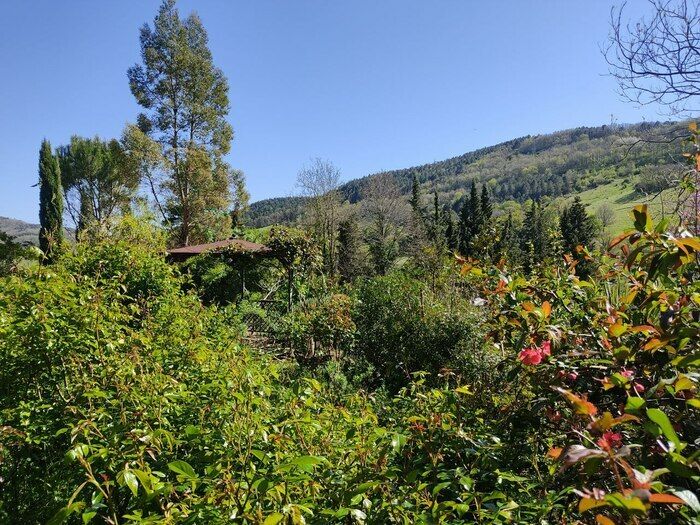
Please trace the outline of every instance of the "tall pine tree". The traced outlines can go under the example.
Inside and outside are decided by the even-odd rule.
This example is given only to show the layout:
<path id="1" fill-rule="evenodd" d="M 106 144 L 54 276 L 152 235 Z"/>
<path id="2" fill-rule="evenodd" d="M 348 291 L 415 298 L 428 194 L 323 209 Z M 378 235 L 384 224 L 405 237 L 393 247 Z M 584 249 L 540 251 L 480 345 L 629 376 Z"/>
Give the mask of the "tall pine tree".
<path id="1" fill-rule="evenodd" d="M 469 198 L 464 201 L 460 211 L 459 228 L 459 252 L 466 256 L 473 256 L 473 240 L 479 232 L 481 227 L 481 206 L 477 190 L 475 181 L 472 179 Z"/>
<path id="2" fill-rule="evenodd" d="M 595 237 L 596 229 L 594 220 L 586 211 L 585 207 L 577 195 L 572 204 L 561 213 L 560 220 L 560 226 L 564 250 L 569 253 L 576 254 L 578 246 L 589 247 Z"/>
<path id="3" fill-rule="evenodd" d="M 148 113 L 139 116 L 139 128 L 150 135 L 160 146 L 163 159 L 164 183 L 154 191 L 156 202 L 163 196 L 167 204 L 161 208 L 176 237 L 176 243 L 184 245 L 229 235 L 231 223 L 227 210 L 231 202 L 230 185 L 232 178 L 231 169 L 222 158 L 229 151 L 234 132 L 226 119 L 229 110 L 228 83 L 221 70 L 214 66 L 206 32 L 198 16 L 193 14 L 182 20 L 173 0 L 163 0 L 152 27 L 145 25 L 141 30 L 140 38 L 142 63 L 129 69 L 128 76 L 131 90 L 137 101 Z"/>
<path id="4" fill-rule="evenodd" d="M 491 203 L 487 187 L 485 184 L 482 187 L 480 202 L 480 220 L 484 226 L 488 224 L 492 217 L 493 213 L 493 207 Z"/>
<path id="5" fill-rule="evenodd" d="M 61 184 L 59 161 L 52 151 L 50 143 L 46 140 L 42 141 L 39 158 L 39 175 L 40 197 L 39 216 L 41 225 L 39 234 L 40 248 L 44 254 L 44 262 L 49 263 L 54 261 L 59 247 L 63 239 L 63 227 L 62 223 L 63 207 L 63 196 Z"/>
<path id="6" fill-rule="evenodd" d="M 597 232 L 596 225 L 593 219 L 586 211 L 585 207 L 577 195 L 569 208 L 564 209 L 560 217 L 560 228 L 564 251 L 571 254 L 578 262 L 576 268 L 576 273 L 582 277 L 586 277 L 592 269 L 590 262 L 585 260 L 583 254 L 578 251 L 578 247 L 589 247 L 593 241 Z"/>

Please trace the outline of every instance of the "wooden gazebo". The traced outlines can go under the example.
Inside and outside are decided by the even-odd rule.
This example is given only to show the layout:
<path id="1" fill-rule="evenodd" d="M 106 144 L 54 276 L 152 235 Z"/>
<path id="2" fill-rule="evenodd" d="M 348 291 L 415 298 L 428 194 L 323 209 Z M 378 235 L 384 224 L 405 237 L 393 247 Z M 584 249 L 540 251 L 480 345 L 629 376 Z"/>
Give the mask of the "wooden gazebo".
<path id="1" fill-rule="evenodd" d="M 191 257 L 205 253 L 218 254 L 226 252 L 230 254 L 240 253 L 241 255 L 245 255 L 262 258 L 273 257 L 272 250 L 267 246 L 242 239 L 232 238 L 231 239 L 196 245 L 174 248 L 167 251 L 168 259 L 173 262 L 183 262 Z"/>

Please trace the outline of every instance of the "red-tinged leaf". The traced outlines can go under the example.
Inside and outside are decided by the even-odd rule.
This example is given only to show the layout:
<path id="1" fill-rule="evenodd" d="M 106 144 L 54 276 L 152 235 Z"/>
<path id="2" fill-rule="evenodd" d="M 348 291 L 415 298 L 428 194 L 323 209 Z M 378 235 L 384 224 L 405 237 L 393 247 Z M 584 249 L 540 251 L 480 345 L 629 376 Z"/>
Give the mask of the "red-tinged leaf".
<path id="1" fill-rule="evenodd" d="M 590 402 L 586 399 L 578 396 L 567 390 L 559 387 L 555 389 L 560 393 L 565 396 L 568 401 L 572 404 L 576 412 L 577 413 L 583 415 L 595 415 L 597 412 L 597 407 Z"/>
<path id="2" fill-rule="evenodd" d="M 667 341 L 663 340 L 657 338 L 653 338 L 647 342 L 643 347 L 643 350 L 648 351 L 652 351 L 662 347 L 665 346 L 666 342 Z"/>
<path id="3" fill-rule="evenodd" d="M 532 302 L 526 301 L 527 302 L 523 302 L 521 306 L 522 306 L 523 310 L 530 312 L 534 311 L 536 307 Z"/>
<path id="4" fill-rule="evenodd" d="M 548 451 L 547 456 L 550 458 L 555 460 L 559 459 L 563 451 L 564 450 L 560 447 L 553 447 Z"/>
<path id="5" fill-rule="evenodd" d="M 640 325 L 638 326 L 633 326 L 628 328 L 629 331 L 637 333 L 641 332 L 648 333 L 658 333 L 658 330 L 654 327 L 650 325 Z"/>
<path id="6" fill-rule="evenodd" d="M 610 336 L 615 337 L 619 337 L 627 331 L 627 325 L 623 324 L 619 319 L 613 324 L 609 326 L 608 332 Z"/>
<path id="7" fill-rule="evenodd" d="M 649 503 L 670 504 L 685 504 L 685 501 L 678 497 L 670 494 L 662 494 L 654 493 L 649 496 Z"/>
<path id="8" fill-rule="evenodd" d="M 541 310 L 545 319 L 549 317 L 551 313 L 551 307 L 550 302 L 546 301 L 542 303 Z"/>
<path id="9" fill-rule="evenodd" d="M 614 521 L 611 519 L 603 515 L 599 514 L 597 515 L 596 516 L 596 524 L 599 525 L 616 525 Z"/>
<path id="10" fill-rule="evenodd" d="M 630 421 L 639 421 L 639 418 L 630 414 L 624 414 L 618 417 L 614 418 L 610 412 L 605 412 L 601 417 L 589 425 L 589 428 L 602 432 L 623 423 Z"/>
<path id="11" fill-rule="evenodd" d="M 617 236 L 611 240 L 608 246 L 609 251 L 610 250 L 625 240 L 631 235 L 634 233 L 632 230 L 628 230 Z"/>
<path id="12" fill-rule="evenodd" d="M 591 498 L 582 498 L 579 502 L 578 509 L 581 513 L 594 508 L 601 507 L 609 505 L 609 503 L 604 500 L 598 500 Z"/>

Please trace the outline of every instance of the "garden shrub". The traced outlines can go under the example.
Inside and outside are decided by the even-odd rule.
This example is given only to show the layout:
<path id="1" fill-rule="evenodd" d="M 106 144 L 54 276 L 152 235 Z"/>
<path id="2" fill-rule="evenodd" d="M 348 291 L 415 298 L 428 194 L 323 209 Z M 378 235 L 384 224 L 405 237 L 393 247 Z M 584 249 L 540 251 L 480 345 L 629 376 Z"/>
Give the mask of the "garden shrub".
<path id="1" fill-rule="evenodd" d="M 356 300 L 352 315 L 358 330 L 352 356 L 371 365 L 375 372 L 372 386 L 385 386 L 394 392 L 409 383 L 413 372 L 426 371 L 435 376 L 443 368 L 457 367 L 466 360 L 465 355 L 475 352 L 481 352 L 483 342 L 478 311 L 462 298 L 456 296 L 446 299 L 430 291 L 424 282 L 405 274 L 396 272 L 389 275 L 358 281 L 354 296 Z"/>

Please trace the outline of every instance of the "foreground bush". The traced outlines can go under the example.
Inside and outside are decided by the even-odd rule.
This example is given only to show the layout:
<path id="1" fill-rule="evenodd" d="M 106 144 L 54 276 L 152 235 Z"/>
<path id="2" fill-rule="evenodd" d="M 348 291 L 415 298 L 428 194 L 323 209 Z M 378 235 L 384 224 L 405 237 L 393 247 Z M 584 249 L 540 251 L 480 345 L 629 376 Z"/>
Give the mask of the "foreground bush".
<path id="1" fill-rule="evenodd" d="M 338 390 L 315 379 L 299 377 L 297 367 L 252 353 L 238 345 L 242 328 L 234 312 L 203 306 L 196 296 L 182 292 L 182 281 L 155 251 L 116 241 L 77 249 L 54 266 L 0 280 L 0 521 L 11 523 L 412 523 L 693 523 L 697 521 L 698 442 L 697 393 L 698 320 L 697 239 L 654 228 L 640 208 L 636 231 L 617 241 L 623 253 L 602 263 L 592 279 L 582 282 L 570 268 L 556 268 L 528 280 L 496 267 L 476 268 L 464 263 L 463 273 L 483 290 L 485 324 L 491 329 L 487 343 L 490 376 L 469 371 L 479 365 L 479 355 L 453 369 L 409 374 L 410 382 L 391 399 Z M 442 328 L 450 310 L 423 306 L 410 281 L 392 275 L 359 292 L 357 327 L 364 348 L 388 349 L 435 369 L 460 339 L 471 341 L 467 326 L 454 332 Z M 344 296 L 318 304 L 311 323 L 333 340 L 335 324 L 325 325 L 340 311 L 346 321 L 350 302 Z M 375 362 L 391 371 L 390 352 Z M 401 335 L 415 323 L 412 341 Z"/>

